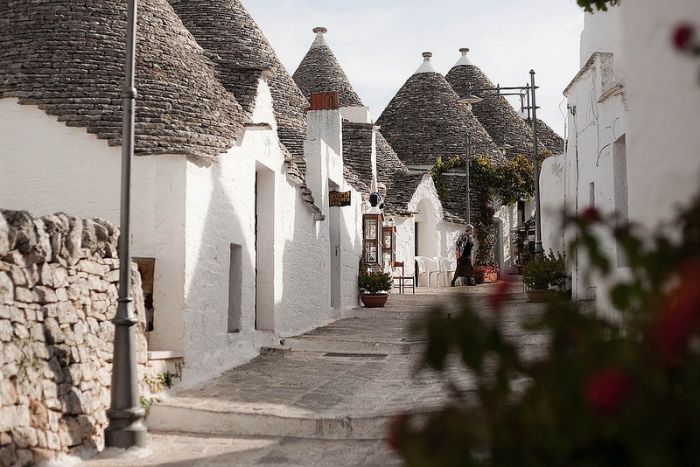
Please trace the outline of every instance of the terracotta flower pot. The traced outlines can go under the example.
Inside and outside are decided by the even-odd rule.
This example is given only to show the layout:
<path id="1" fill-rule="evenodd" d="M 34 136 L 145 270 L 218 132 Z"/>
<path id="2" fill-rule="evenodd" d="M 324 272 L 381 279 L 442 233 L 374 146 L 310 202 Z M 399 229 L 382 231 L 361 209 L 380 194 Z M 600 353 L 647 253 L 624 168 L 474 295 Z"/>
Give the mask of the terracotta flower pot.
<path id="1" fill-rule="evenodd" d="M 360 297 L 363 304 L 366 308 L 379 308 L 384 307 L 388 299 L 388 294 L 361 294 Z"/>

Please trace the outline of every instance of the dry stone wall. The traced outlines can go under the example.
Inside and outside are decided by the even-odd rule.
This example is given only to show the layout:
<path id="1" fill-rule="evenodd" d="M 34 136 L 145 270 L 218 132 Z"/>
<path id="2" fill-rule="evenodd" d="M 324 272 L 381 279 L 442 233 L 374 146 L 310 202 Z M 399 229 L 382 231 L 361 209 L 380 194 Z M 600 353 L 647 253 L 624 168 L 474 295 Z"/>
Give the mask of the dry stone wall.
<path id="1" fill-rule="evenodd" d="M 118 272 L 117 245 L 118 231 L 109 223 L 97 220 L 84 220 L 61 214 L 36 218 L 25 212 L 0 210 L 0 466 L 27 465 L 54 458 L 60 453 L 77 454 L 84 449 L 101 449 L 110 395 L 113 326 L 110 321 L 116 312 Z M 137 347 L 140 365 L 145 365 L 146 353 L 143 319 L 144 313 L 139 275 L 134 266 L 132 275 L 136 311 L 139 317 Z"/>

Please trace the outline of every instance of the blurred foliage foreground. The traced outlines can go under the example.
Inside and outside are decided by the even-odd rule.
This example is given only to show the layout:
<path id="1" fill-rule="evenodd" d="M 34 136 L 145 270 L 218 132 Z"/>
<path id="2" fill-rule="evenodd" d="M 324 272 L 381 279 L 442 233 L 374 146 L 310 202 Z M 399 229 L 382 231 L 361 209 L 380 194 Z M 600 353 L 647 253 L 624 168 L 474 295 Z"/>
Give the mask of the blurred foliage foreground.
<path id="1" fill-rule="evenodd" d="M 616 313 L 585 312 L 572 302 L 551 302 L 543 313 L 524 325 L 530 332 L 546 334 L 544 357 L 524 359 L 502 331 L 502 302 L 506 287 L 501 287 L 489 300 L 493 312 L 479 314 L 469 302 L 451 317 L 443 311 L 435 310 L 421 327 L 430 339 L 419 371 L 437 371 L 450 392 L 450 403 L 439 412 L 420 416 L 404 415 L 393 418 L 388 440 L 409 466 L 501 466 L 505 467 L 600 466 L 700 466 L 700 235 L 700 197 L 671 224 L 673 231 L 645 234 L 636 226 L 615 227 L 615 220 L 590 209 L 566 221 L 566 227 L 577 231 L 578 255 L 587 254 L 593 270 L 612 286 L 610 297 Z M 612 235 L 625 251 L 628 266 L 624 281 L 613 275 L 612 260 L 606 257 L 600 242 L 601 235 Z M 447 361 L 459 360 L 458 373 L 470 373 L 475 381 L 474 391 L 461 392 L 453 382 L 454 371 L 446 372 Z"/>

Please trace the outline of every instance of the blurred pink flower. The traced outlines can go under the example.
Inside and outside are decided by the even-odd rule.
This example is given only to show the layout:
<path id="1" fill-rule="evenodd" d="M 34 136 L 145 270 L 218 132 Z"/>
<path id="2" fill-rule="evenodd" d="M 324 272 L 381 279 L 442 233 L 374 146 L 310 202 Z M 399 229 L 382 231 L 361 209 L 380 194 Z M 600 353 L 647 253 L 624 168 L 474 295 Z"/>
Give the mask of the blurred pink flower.
<path id="1" fill-rule="evenodd" d="M 700 316 L 700 287 L 697 282 L 700 275 L 700 260 L 695 259 L 685 264 L 680 272 L 680 282 L 674 290 L 666 296 L 662 307 L 657 317 L 654 321 L 651 331 L 651 340 L 656 354 L 664 365 L 674 365 L 681 359 L 687 350 L 689 341 L 693 333 L 697 328 L 698 320 Z"/>
<path id="2" fill-rule="evenodd" d="M 610 367 L 599 371 L 591 376 L 588 381 L 585 388 L 585 399 L 590 406 L 598 413 L 602 415 L 611 416 L 618 415 L 623 409 L 625 404 L 632 392 L 633 386 L 631 378 L 620 370 L 616 368 Z"/>
<path id="3" fill-rule="evenodd" d="M 404 413 L 405 414 L 400 414 L 393 417 L 389 420 L 389 424 L 387 442 L 390 448 L 397 452 L 400 452 L 400 443 L 410 419 L 409 415 Z"/>
<path id="4" fill-rule="evenodd" d="M 677 50 L 684 51 L 688 51 L 691 47 L 691 41 L 693 40 L 695 33 L 695 29 L 692 25 L 686 24 L 681 24 L 674 29 L 672 36 L 672 40 L 673 44 Z"/>
<path id="5" fill-rule="evenodd" d="M 496 287 L 494 291 L 488 296 L 488 300 L 489 304 L 495 312 L 500 312 L 501 306 L 504 299 L 511 286 L 512 281 L 507 278 L 506 280 L 498 282 Z"/>
<path id="6" fill-rule="evenodd" d="M 590 224 L 595 223 L 601 221 L 601 217 L 599 211 L 594 207 L 589 207 L 581 211 L 579 215 L 579 219 L 585 223 Z"/>

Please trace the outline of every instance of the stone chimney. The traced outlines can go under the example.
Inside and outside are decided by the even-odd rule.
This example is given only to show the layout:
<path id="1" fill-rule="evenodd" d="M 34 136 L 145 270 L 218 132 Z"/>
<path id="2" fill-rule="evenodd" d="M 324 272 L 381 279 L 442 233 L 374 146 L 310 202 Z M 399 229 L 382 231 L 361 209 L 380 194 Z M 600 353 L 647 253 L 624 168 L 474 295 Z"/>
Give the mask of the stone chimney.
<path id="1" fill-rule="evenodd" d="M 334 92 L 312 93 L 310 99 L 311 105 L 307 112 L 307 138 L 304 144 L 304 155 L 306 162 L 306 182 L 323 213 L 327 215 L 329 180 L 339 186 L 343 186 L 342 137 L 342 119 L 339 107 L 339 94 Z"/>

